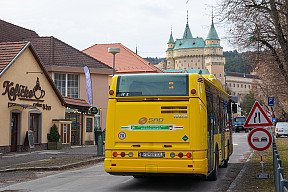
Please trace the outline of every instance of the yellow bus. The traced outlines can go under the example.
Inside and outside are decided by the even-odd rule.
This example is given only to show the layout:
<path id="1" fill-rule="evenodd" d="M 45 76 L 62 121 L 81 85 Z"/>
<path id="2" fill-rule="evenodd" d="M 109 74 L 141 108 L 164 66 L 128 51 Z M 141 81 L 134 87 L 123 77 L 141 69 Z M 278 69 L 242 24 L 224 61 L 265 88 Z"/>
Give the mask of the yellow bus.
<path id="1" fill-rule="evenodd" d="M 111 83 L 109 93 L 106 130 L 104 170 L 108 173 L 114 175 L 130 175 L 136 178 L 152 175 L 181 174 L 203 175 L 212 181 L 217 179 L 218 166 L 227 167 L 229 158 L 233 151 L 231 125 L 231 103 L 229 97 L 221 83 L 212 75 L 186 74 L 169 74 L 147 74 L 125 75 L 113 76 Z"/>

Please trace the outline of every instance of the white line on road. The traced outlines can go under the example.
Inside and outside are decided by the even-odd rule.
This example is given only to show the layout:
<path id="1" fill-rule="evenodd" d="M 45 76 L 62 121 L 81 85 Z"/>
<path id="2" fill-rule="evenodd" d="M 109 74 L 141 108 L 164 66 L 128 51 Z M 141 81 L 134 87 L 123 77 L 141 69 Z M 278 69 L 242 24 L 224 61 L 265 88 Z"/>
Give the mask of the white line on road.
<path id="1" fill-rule="evenodd" d="M 134 178 L 131 178 L 127 180 L 120 183 L 126 183 L 132 180 Z"/>

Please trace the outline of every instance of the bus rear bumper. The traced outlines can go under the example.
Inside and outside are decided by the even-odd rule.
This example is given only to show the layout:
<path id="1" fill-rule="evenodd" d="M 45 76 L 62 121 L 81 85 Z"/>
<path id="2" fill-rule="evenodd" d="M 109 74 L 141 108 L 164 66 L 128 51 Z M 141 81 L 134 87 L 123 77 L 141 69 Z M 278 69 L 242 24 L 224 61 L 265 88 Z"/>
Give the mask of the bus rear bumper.
<path id="1" fill-rule="evenodd" d="M 197 175 L 207 175 L 208 171 L 207 163 L 207 159 L 188 160 L 184 159 L 124 159 L 104 159 L 104 168 L 106 172 L 115 175 L 142 175 L 144 174 L 153 175 L 188 174 Z"/>

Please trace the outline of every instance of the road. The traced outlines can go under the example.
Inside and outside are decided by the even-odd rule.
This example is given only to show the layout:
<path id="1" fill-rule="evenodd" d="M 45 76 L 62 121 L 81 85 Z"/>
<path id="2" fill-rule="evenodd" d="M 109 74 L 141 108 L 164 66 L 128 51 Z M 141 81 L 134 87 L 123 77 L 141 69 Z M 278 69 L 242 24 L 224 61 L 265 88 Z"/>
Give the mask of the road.
<path id="1" fill-rule="evenodd" d="M 246 155 L 249 151 L 249 147 L 247 143 L 247 133 L 237 133 L 233 135 L 234 152 L 230 159 L 228 168 L 223 168 L 219 169 L 218 181 L 205 181 L 200 178 L 166 177 L 159 177 L 143 179 L 135 179 L 129 176 L 112 176 L 106 173 L 103 168 L 103 162 L 93 166 L 65 171 L 61 173 L 44 177 L 38 179 L 12 185 L 4 188 L 0 188 L 0 191 L 11 190 L 25 192 L 57 192 L 74 192 L 84 192 L 95 191 L 99 192 L 130 191 L 136 192 L 149 191 L 205 191 L 226 191 L 231 183 L 237 175 L 242 166 L 238 166 L 244 161 Z"/>

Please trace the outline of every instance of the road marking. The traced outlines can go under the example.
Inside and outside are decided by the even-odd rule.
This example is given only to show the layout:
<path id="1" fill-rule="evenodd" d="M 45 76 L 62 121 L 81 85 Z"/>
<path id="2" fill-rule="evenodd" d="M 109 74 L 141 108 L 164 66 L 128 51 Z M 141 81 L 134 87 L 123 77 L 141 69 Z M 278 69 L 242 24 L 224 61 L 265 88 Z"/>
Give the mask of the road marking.
<path id="1" fill-rule="evenodd" d="M 133 178 L 133 177 L 125 181 L 121 182 L 122 183 L 126 183 L 132 180 Z"/>

